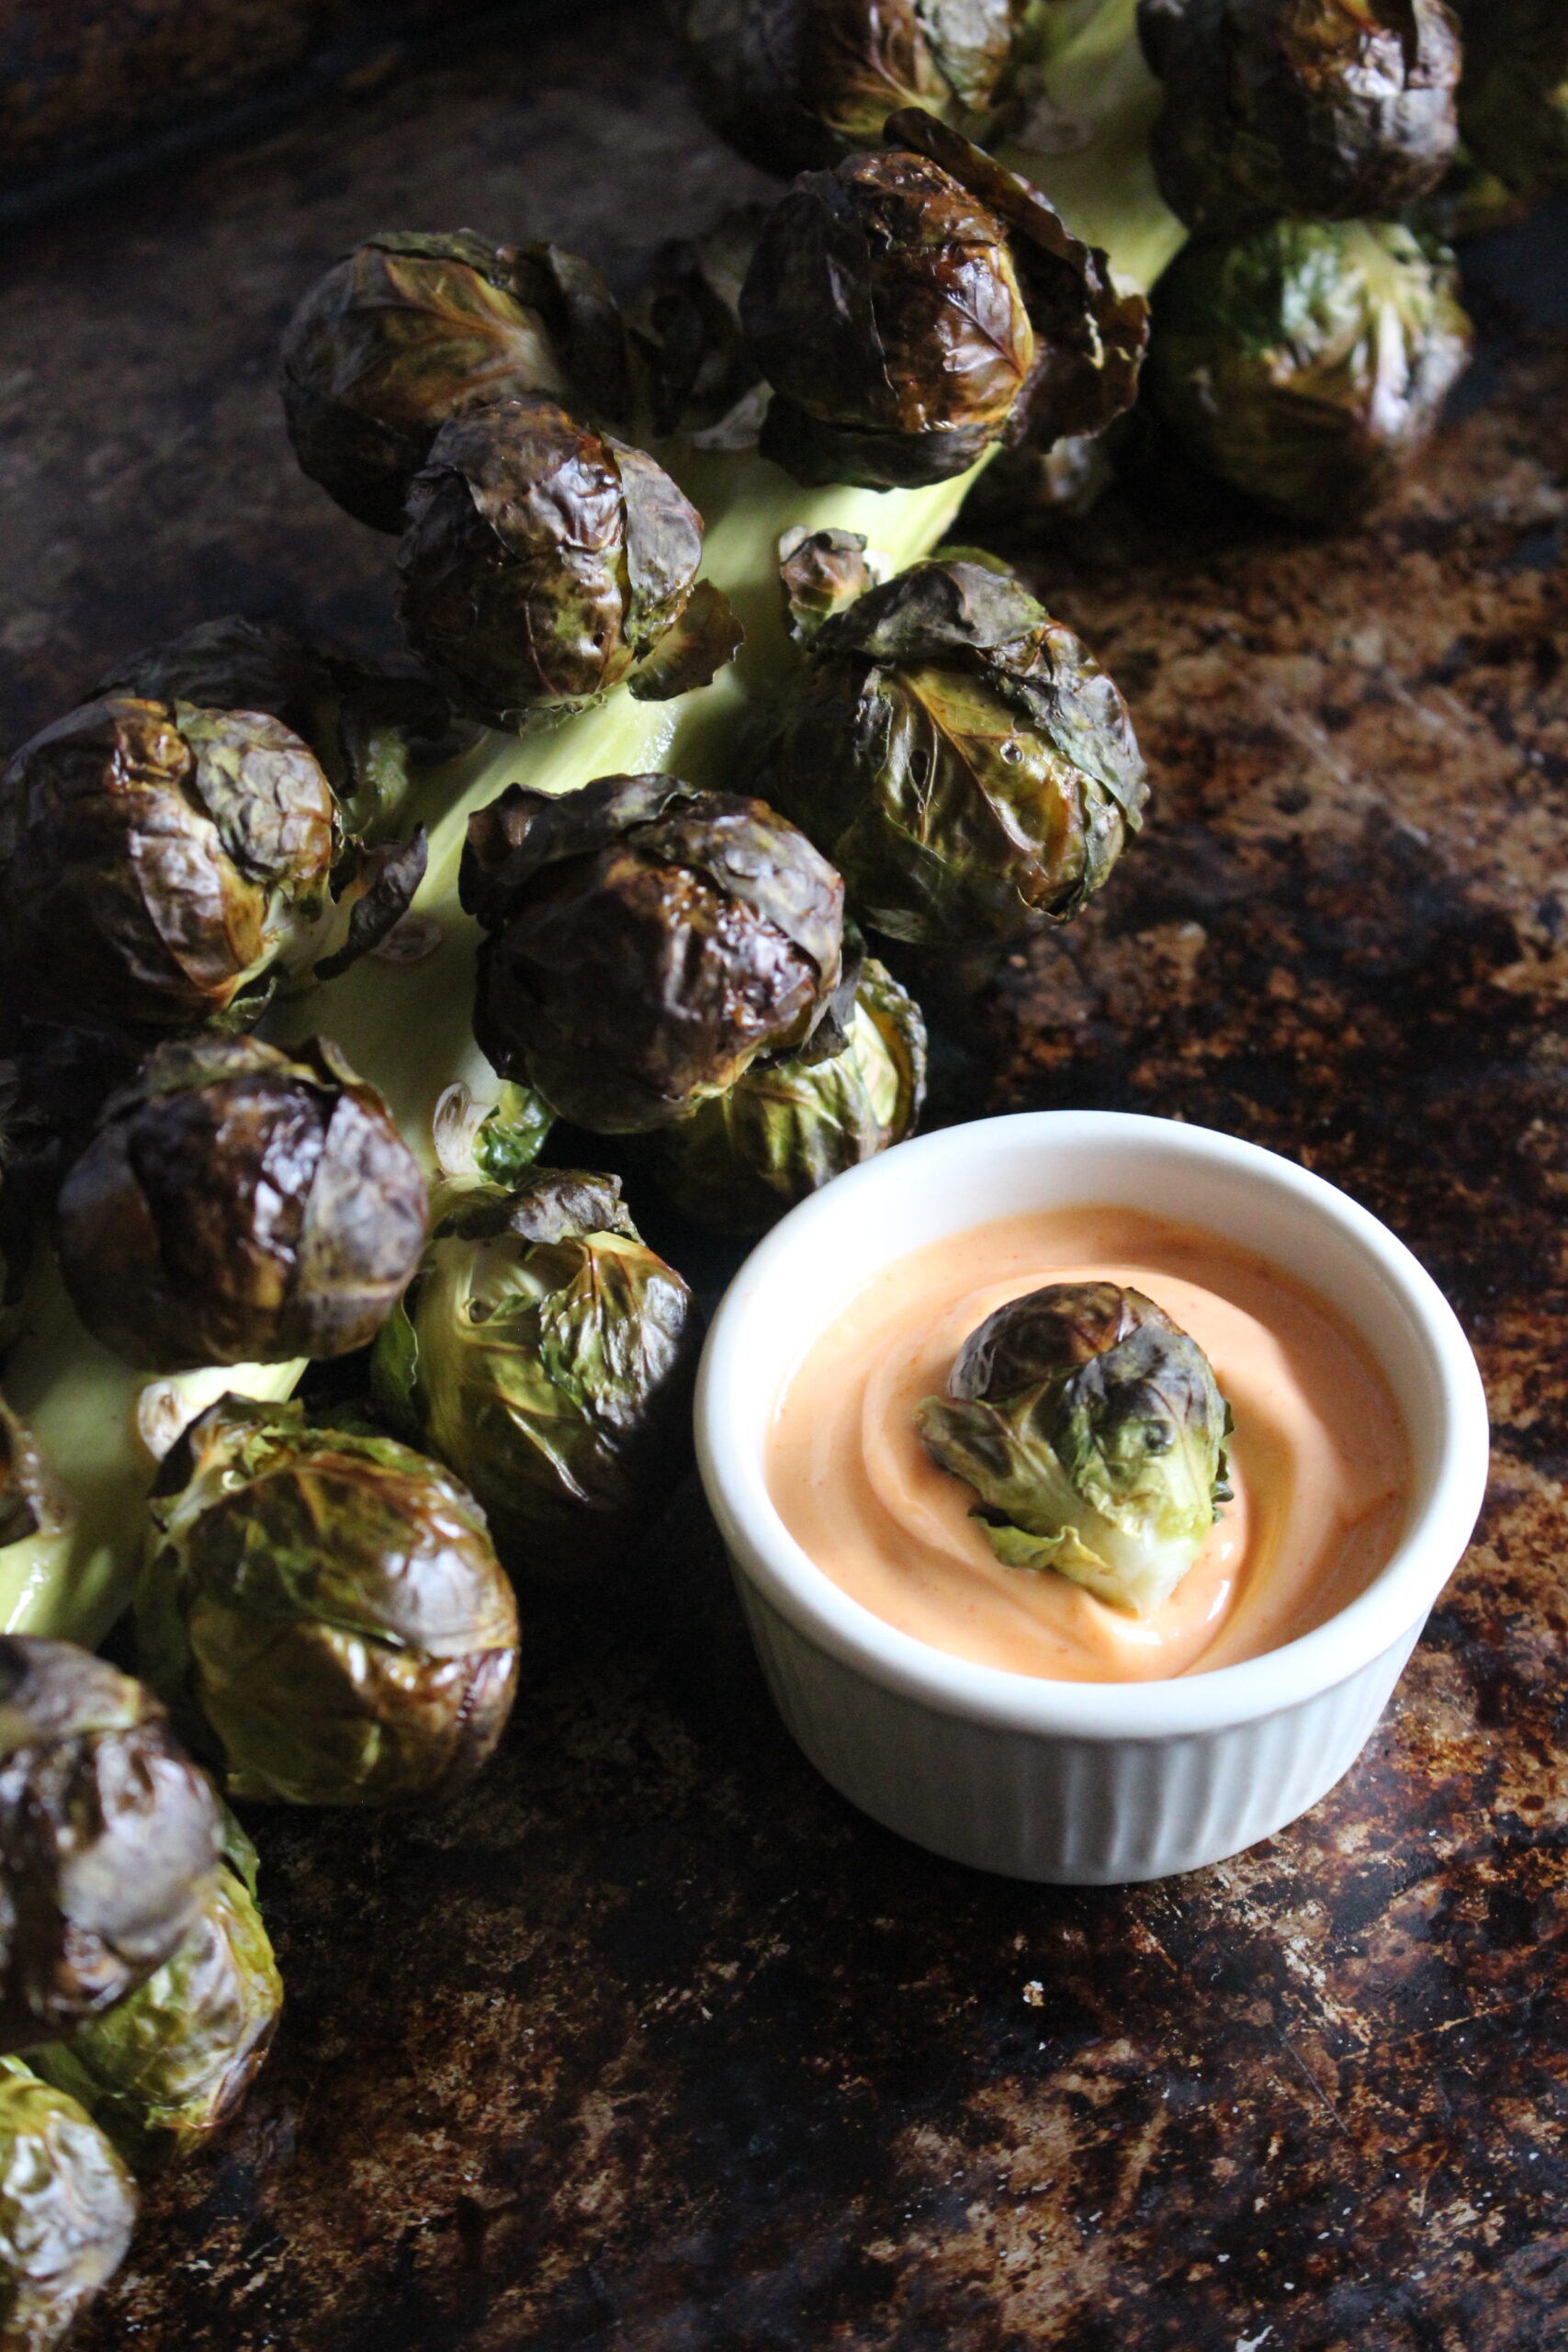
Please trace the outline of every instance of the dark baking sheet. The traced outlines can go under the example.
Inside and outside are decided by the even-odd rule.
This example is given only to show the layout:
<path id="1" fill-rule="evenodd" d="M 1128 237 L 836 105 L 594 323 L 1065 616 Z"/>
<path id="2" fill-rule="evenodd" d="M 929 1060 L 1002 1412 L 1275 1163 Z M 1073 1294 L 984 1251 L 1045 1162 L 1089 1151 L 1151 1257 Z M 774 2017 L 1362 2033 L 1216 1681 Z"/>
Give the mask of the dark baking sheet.
<path id="1" fill-rule="evenodd" d="M 1053 1892 L 990 1881 L 922 1857 L 852 1814 L 794 1754 L 756 1682 L 699 1507 L 682 1507 L 623 1622 L 538 1633 L 505 1755 L 455 1810 L 420 1820 L 262 1819 L 265 1893 L 290 1994 L 278 2051 L 226 2148 L 150 2190 L 132 2257 L 80 2335 L 84 2352 L 472 2352 L 622 2344 L 655 2352 L 897 2346 L 965 2352 L 1529 2352 L 1564 2338 L 1565 2257 L 1563 1538 L 1568 925 L 1562 527 L 1568 421 L 1562 215 L 1472 255 L 1483 349 L 1443 436 L 1408 488 L 1359 531 L 1327 543 L 1258 529 L 1200 501 L 1113 502 L 1033 573 L 1130 692 L 1156 783 L 1153 823 L 1085 920 L 985 979 L 945 983 L 943 1111 L 1111 1103 L 1214 1123 L 1309 1162 L 1390 1220 L 1450 1290 L 1483 1360 L 1496 1422 L 1496 1471 L 1484 1523 L 1361 1764 L 1303 1823 L 1231 1864 L 1143 1891 Z M 615 256 L 757 186 L 694 121 L 650 9 L 608 6 L 311 117 L 286 133 L 31 228 L 0 273 L 0 712 L 11 741 L 52 717 L 130 644 L 237 605 L 388 644 L 389 544 L 358 530 L 293 471 L 270 386 L 276 335 L 302 285 L 360 232 L 387 221 L 473 222 Z"/>

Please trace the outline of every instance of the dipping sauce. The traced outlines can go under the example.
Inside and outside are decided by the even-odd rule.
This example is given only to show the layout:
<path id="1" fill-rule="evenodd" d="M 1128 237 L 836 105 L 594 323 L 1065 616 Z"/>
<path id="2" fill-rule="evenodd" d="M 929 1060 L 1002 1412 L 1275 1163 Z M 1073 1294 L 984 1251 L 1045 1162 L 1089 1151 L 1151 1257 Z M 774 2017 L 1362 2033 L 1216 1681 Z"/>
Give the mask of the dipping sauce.
<path id="1" fill-rule="evenodd" d="M 836 1584 L 887 1622 L 932 1645 L 976 1662 L 1052 1679 L 1094 1681 L 1147 1679 L 1213 1669 L 1271 1650 L 1323 1623 L 1365 1589 L 1398 1543 L 1411 1482 L 1407 1439 L 1388 1385 L 1359 1340 L 1327 1306 L 1266 1262 L 1208 1232 L 1126 1211 L 1084 1208 L 1004 1218 L 925 1247 L 870 1277 L 820 1335 L 782 1385 L 768 1441 L 769 1492 L 792 1536 Z M 971 1514 L 974 1491 L 932 1463 L 914 1430 L 916 1406 L 943 1390 L 963 1340 L 1001 1304 L 1051 1283 L 1105 1278 L 1150 1296 L 1205 1351 L 1235 1421 L 1226 1452 L 1234 1494 L 1171 1598 L 1141 1619 L 1100 1600 L 1059 1574 L 1005 1567 Z"/>

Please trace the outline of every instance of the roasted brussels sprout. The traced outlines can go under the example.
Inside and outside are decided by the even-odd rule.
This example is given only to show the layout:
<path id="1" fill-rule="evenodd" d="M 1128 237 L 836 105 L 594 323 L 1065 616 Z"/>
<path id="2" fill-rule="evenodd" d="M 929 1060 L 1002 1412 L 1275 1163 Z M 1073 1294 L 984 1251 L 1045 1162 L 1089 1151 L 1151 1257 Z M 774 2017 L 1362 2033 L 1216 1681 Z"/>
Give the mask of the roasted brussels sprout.
<path id="1" fill-rule="evenodd" d="M 17 2050 L 50 2041 L 112 2008 L 160 1967 L 187 1936 L 212 1892 L 220 1845 L 217 1810 L 209 1783 L 174 1742 L 164 1709 L 134 1680 L 65 1642 L 0 1636 L 0 2050 Z"/>
<path id="2" fill-rule="evenodd" d="M 696 577 L 702 551 L 702 520 L 671 480 L 648 455 L 581 425 L 548 399 L 498 401 L 444 424 L 408 494 L 409 526 L 399 549 L 400 618 L 410 646 L 440 674 L 464 706 L 494 726 L 518 728 L 534 713 L 581 708 L 626 678 L 633 695 L 657 701 L 706 682 L 734 653 L 741 634 L 722 595 Z"/>
<path id="3" fill-rule="evenodd" d="M 757 799 L 698 792 L 668 775 L 603 777 L 573 793 L 552 797 L 514 786 L 470 820 L 460 879 L 461 901 L 487 931 L 478 958 L 475 1035 L 501 1074 L 527 1080 L 559 1114 L 600 1134 L 649 1129 L 674 1120 L 704 1096 L 723 1091 L 763 1052 L 788 1052 L 804 1045 L 824 1015 L 841 978 L 843 888 L 839 876 L 802 833 Z"/>
<path id="4" fill-rule="evenodd" d="M 852 156 L 831 171 L 803 175 L 766 219 L 740 294 L 740 316 L 753 353 L 774 390 L 759 445 L 799 481 L 907 488 L 964 472 L 998 439 L 1049 444 L 1064 435 L 1096 431 L 1132 402 L 1147 328 L 1143 297 L 1115 292 L 1105 254 L 1072 237 L 1040 192 L 931 116 L 910 107 L 887 120 L 885 151 Z"/>
<path id="5" fill-rule="evenodd" d="M 0 2343 L 10 2352 L 55 2352 L 90 2301 L 117 2270 L 130 2243 L 138 2211 L 133 2182 L 112 2146 L 74 2099 L 48 2086 L 16 2057 L 0 2057 Z"/>
<path id="6" fill-rule="evenodd" d="M 397 858 L 347 842 L 337 797 L 307 744 L 265 712 L 215 709 L 117 693 L 79 708 L 25 743 L 0 777 L 0 978 L 10 1013 L 111 1029 L 186 1030 L 258 1017 L 276 982 L 345 947 L 350 958 L 375 943 L 405 910 L 424 867 L 423 833 Z"/>
<path id="7" fill-rule="evenodd" d="M 264 712 L 307 742 L 338 797 L 346 821 L 356 833 L 377 837 L 407 793 L 412 767 L 453 755 L 471 729 L 455 721 L 447 700 L 425 679 L 374 668 L 311 643 L 271 622 L 230 614 L 131 654 L 98 682 L 94 695 L 124 694 L 164 703 L 186 703 L 214 710 Z"/>
<path id="8" fill-rule="evenodd" d="M 1186 246 L 1158 284 L 1148 379 L 1152 405 L 1181 449 L 1207 470 L 1292 520 L 1333 521 L 1364 509 L 1387 489 L 1435 425 L 1444 398 L 1466 363 L 1471 337 L 1451 256 L 1397 223 L 1279 221 L 1225 239 L 1197 239 Z"/>
<path id="9" fill-rule="evenodd" d="M 130 1363 L 159 1371 L 343 1354 L 369 1341 L 420 1259 L 427 1210 L 421 1172 L 378 1093 L 359 1080 L 329 1041 L 311 1040 L 287 1053 L 248 1037 L 169 1041 L 148 1057 L 134 1080 L 109 1099 L 94 1138 L 68 1173 L 59 1201 L 60 1255 L 65 1282 L 85 1326 Z"/>
<path id="10" fill-rule="evenodd" d="M 196 1747 L 214 1760 L 231 1797 L 310 1804 L 385 1805 L 441 1795 L 475 1773 L 492 1752 L 511 1711 L 519 1658 L 516 1606 L 473 1498 L 443 1468 L 390 1439 L 306 1425 L 299 1405 L 263 1406 L 231 1395 L 198 1417 L 163 1461 L 149 1503 L 156 1533 L 135 1595 L 139 1659 Z"/>
<path id="11" fill-rule="evenodd" d="M 1145 796 L 1145 772 L 1122 695 L 1072 632 L 1053 618 L 996 560 L 959 553 L 919 562 L 825 623 L 787 707 L 769 786 L 778 803 L 840 866 L 854 911 L 886 934 L 926 945 L 1006 942 L 1075 913 L 1105 879 L 1129 831 L 1140 826 Z"/>
<path id="12" fill-rule="evenodd" d="M 1023 0 L 673 0 L 672 15 L 698 104 L 715 130 L 748 160 L 784 175 L 827 164 L 876 144 L 888 114 L 915 104 L 987 144 L 1010 116 L 1006 92 L 1014 47 L 1024 16 Z"/>
<path id="13" fill-rule="evenodd" d="M 1029 1571 L 1055 1570 L 1116 1606 L 1145 1615 L 1166 1600 L 1184 1577 L 1229 1489 L 1225 1483 L 1224 1443 L 1230 1419 L 1203 1351 L 1157 1305 L 1134 1289 L 1090 1281 L 1050 1285 L 1002 1306 L 968 1336 L 955 1359 L 945 1396 L 926 1398 L 916 1414 L 919 1435 L 938 1466 L 974 1487 L 987 1536 L 1004 1565 Z"/>
<path id="14" fill-rule="evenodd" d="M 525 1582 L 579 1585 L 617 1566 L 682 1472 L 689 1455 L 689 1408 L 700 1327 L 687 1283 L 642 1241 L 621 1200 L 618 1178 L 550 1170 L 535 1172 L 511 1191 L 478 1181 L 456 1185 L 437 1200 L 432 1241 L 418 1275 L 379 1336 L 371 1363 L 377 1407 L 394 1428 L 446 1460 L 483 1506 L 502 1561 Z"/>
<path id="15" fill-rule="evenodd" d="M 1568 187 L 1568 12 L 1559 0 L 1461 0 L 1465 61 L 1460 93 L 1460 125 L 1472 156 L 1529 202 Z"/>
<path id="16" fill-rule="evenodd" d="M 864 960 L 842 1042 L 836 1053 L 756 1063 L 734 1086 L 658 1135 L 657 1175 L 675 1205 L 701 1224 L 726 1232 L 760 1233 L 791 1207 L 844 1171 L 907 1137 L 913 1130 L 925 1098 L 926 1032 L 918 1006 L 879 962 Z"/>
<path id="17" fill-rule="evenodd" d="M 33 2052 L 30 2063 L 43 2078 L 75 2099 L 128 2158 L 139 2164 L 178 2159 L 192 2152 L 236 2111 L 265 2058 L 282 2007 L 283 1991 L 271 1944 L 255 1901 L 255 1855 L 250 1840 L 230 1815 L 225 1855 L 211 1897 L 188 1936 L 166 1962 L 111 2013 L 78 2030 L 70 2040 Z"/>
<path id="18" fill-rule="evenodd" d="M 613 419 L 624 417 L 628 402 L 624 340 L 614 300 L 592 266 L 550 245 L 497 247 L 469 229 L 448 233 L 379 232 L 333 266 L 305 296 L 287 330 L 282 355 L 282 389 L 287 424 L 300 467 L 356 519 L 391 533 L 402 529 L 404 497 L 439 428 L 452 416 L 489 401 L 537 392 L 566 400 L 573 408 Z"/>
<path id="19" fill-rule="evenodd" d="M 1458 28 L 1445 0 L 1141 0 L 1139 17 L 1146 54 L 1164 85 L 1165 102 L 1150 139 L 1160 191 L 1189 226 L 1207 228 L 1274 214 L 1323 219 L 1395 211 L 1435 188 L 1454 157 L 1457 137 L 1455 101 L 1461 60 Z"/>

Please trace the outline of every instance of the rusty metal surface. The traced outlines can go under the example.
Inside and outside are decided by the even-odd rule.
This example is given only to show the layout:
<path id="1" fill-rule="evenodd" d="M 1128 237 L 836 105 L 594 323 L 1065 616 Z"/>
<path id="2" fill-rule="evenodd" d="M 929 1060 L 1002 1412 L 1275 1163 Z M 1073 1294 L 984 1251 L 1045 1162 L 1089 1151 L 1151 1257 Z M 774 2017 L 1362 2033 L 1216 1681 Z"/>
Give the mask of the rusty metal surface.
<path id="1" fill-rule="evenodd" d="M 79 2338 L 85 2352 L 477 2352 L 625 2345 L 648 2352 L 807 2352 L 889 2346 L 954 2352 L 1544 2352 L 1568 2336 L 1563 1713 L 1568 927 L 1566 602 L 1559 548 L 1568 469 L 1568 339 L 1518 327 L 1506 299 L 1550 257 L 1492 256 L 1488 346 L 1459 414 L 1408 488 L 1359 531 L 1329 543 L 1258 531 L 1198 500 L 1118 500 L 1033 571 L 1130 692 L 1156 781 L 1155 819 L 1094 910 L 972 997 L 943 1069 L 949 1108 L 1115 1103 L 1217 1123 L 1305 1159 L 1388 1217 L 1450 1289 L 1483 1356 L 1497 1425 L 1496 1473 L 1483 1525 L 1360 1766 L 1300 1825 L 1226 1866 L 1142 1891 L 1066 1893 L 996 1883 L 920 1856 L 842 1806 L 788 1747 L 761 1694 L 699 1508 L 687 1499 L 623 1621 L 538 1634 L 513 1733 L 491 1775 L 453 1811 L 423 1820 L 260 1820 L 265 1896 L 290 1996 L 278 2048 L 229 2145 L 183 2177 L 152 2184 L 130 2262 Z M 292 473 L 267 382 L 275 337 L 298 288 L 355 232 L 387 218 L 468 219 L 613 255 L 637 235 L 691 226 L 750 180 L 697 130 L 644 11 L 624 10 L 447 73 L 34 237 L 2 282 L 5 731 L 19 738 L 135 640 L 243 602 L 375 643 L 386 636 L 387 553 Z"/>

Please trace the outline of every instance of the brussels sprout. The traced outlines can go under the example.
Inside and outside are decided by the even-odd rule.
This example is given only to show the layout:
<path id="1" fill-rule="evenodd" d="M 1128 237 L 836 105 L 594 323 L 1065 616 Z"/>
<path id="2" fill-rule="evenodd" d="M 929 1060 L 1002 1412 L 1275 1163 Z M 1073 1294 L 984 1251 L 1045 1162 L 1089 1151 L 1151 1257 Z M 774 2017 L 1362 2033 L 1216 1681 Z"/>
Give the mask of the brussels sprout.
<path id="1" fill-rule="evenodd" d="M 55 2352 L 93 2298 L 118 2268 L 130 2242 L 138 2211 L 133 2182 L 111 2145 L 74 2099 L 46 2085 L 16 2057 L 0 2057 L 0 2342 L 7 2352 Z"/>
<path id="2" fill-rule="evenodd" d="M 919 562 L 826 622 L 787 707 L 770 784 L 778 803 L 840 866 L 855 912 L 886 934 L 919 944 L 965 945 L 1014 939 L 1075 913 L 1104 880 L 1128 832 L 1142 824 L 1145 772 L 1122 695 L 1072 632 L 1051 618 L 1003 565 L 960 552 Z"/>
<path id="3" fill-rule="evenodd" d="M 496 402 L 444 424 L 408 496 L 409 526 L 399 548 L 400 619 L 411 648 L 436 670 L 465 706 L 491 724 L 517 729 L 536 711 L 570 712 L 597 699 L 625 678 L 640 698 L 660 700 L 705 682 L 735 651 L 742 635 L 722 596 L 696 576 L 702 550 L 702 520 L 669 476 L 646 454 L 578 424 L 562 408 L 543 398 Z"/>
<path id="4" fill-rule="evenodd" d="M 1157 1305 L 1134 1289 L 1091 1281 L 1049 1285 L 1001 1306 L 969 1335 L 956 1357 L 944 1397 L 928 1397 L 915 1415 L 920 1437 L 938 1466 L 971 1486 L 980 1498 L 975 1511 L 1000 1561 L 1022 1571 L 1055 1570 L 1116 1606 L 1145 1615 L 1163 1603 L 1185 1576 L 1228 1490 L 1224 1449 L 1230 1419 L 1203 1351 Z"/>
<path id="5" fill-rule="evenodd" d="M 841 481 L 882 489 L 938 481 L 967 469 L 998 438 L 1048 444 L 1064 435 L 1096 431 L 1132 402 L 1147 326 L 1143 297 L 1115 292 L 1105 254 L 1071 236 L 1040 192 L 929 115 L 909 107 L 887 120 L 885 152 L 852 156 L 830 172 L 803 174 L 766 220 L 739 296 L 742 324 L 773 393 L 760 447 L 805 484 Z"/>
<path id="6" fill-rule="evenodd" d="M 1509 187 L 1532 202 L 1568 187 L 1568 16 L 1560 0 L 1461 0 L 1466 61 L 1460 93 L 1460 124 L 1471 153 Z"/>
<path id="7" fill-rule="evenodd" d="M 1141 0 L 1139 20 L 1150 62 L 1164 85 L 1165 103 L 1151 135 L 1151 151 L 1162 194 L 1185 223 L 1203 229 L 1274 213 L 1317 219 L 1394 211 L 1434 189 L 1453 159 L 1457 140 L 1455 100 L 1461 60 L 1457 25 L 1443 0 Z"/>
<path id="8" fill-rule="evenodd" d="M 74 711 L 24 744 L 0 777 L 0 955 L 11 1013 L 113 1029 L 185 1030 L 257 1018 L 278 979 L 317 962 L 328 947 L 344 946 L 349 960 L 376 942 L 406 908 L 425 865 L 423 832 L 401 851 L 367 853 L 345 840 L 340 807 L 326 775 L 305 742 L 272 716 L 113 693 Z"/>
<path id="9" fill-rule="evenodd" d="M 448 701 L 427 680 L 373 668 L 311 644 L 273 623 L 230 614 L 133 653 L 98 682 L 94 695 L 124 694 L 164 703 L 182 702 L 214 710 L 264 712 L 305 741 L 329 779 L 349 825 L 359 834 L 373 834 L 408 793 L 412 767 L 453 756 L 470 729 L 454 723 Z"/>
<path id="10" fill-rule="evenodd" d="M 449 233 L 381 232 L 358 245 L 312 287 L 294 314 L 282 346 L 282 390 L 288 427 L 300 467 L 356 519 L 391 533 L 402 528 L 404 499 L 438 429 L 453 416 L 485 401 L 540 392 L 608 417 L 624 416 L 628 403 L 624 340 L 613 297 L 592 266 L 550 245 L 496 247 L 470 229 Z"/>
<path id="11" fill-rule="evenodd" d="M 987 144 L 1013 116 L 1005 96 L 1015 44 L 1024 16 L 1023 0 L 673 0 L 672 15 L 698 104 L 714 128 L 748 160 L 784 175 L 832 163 L 877 141 L 888 114 L 916 105 Z"/>
<path id="12" fill-rule="evenodd" d="M 511 1191 L 476 1181 L 454 1185 L 437 1199 L 432 1242 L 414 1282 L 379 1335 L 372 1359 L 372 1389 L 379 1411 L 409 1438 L 438 1453 L 479 1498 L 507 1567 L 526 1581 L 574 1585 L 615 1568 L 682 1474 L 689 1455 L 689 1408 L 700 1329 L 687 1283 L 643 1242 L 620 1200 L 619 1179 L 552 1170 L 536 1172 Z"/>
<path id="13" fill-rule="evenodd" d="M 843 885 L 802 833 L 757 799 L 698 792 L 670 775 L 605 777 L 558 797 L 514 786 L 470 820 L 459 883 L 462 903 L 488 933 L 478 956 L 475 1035 L 501 1074 L 526 1080 L 560 1115 L 602 1134 L 649 1129 L 674 1120 L 704 1096 L 724 1091 L 759 1055 L 802 1046 L 823 1017 L 841 978 Z"/>
<path id="14" fill-rule="evenodd" d="M 789 1208 L 836 1177 L 910 1135 L 924 1103 L 927 1035 L 919 1007 L 878 961 L 863 963 L 847 1035 L 839 1051 L 820 1059 L 807 1056 L 755 1064 L 728 1092 L 704 1102 L 691 1115 L 659 1133 L 657 1173 L 672 1202 L 694 1219 L 721 1232 L 761 1232 Z"/>
<path id="15" fill-rule="evenodd" d="M 44 2079 L 76 2100 L 129 2159 L 140 2163 L 180 2158 L 195 2150 L 238 2109 L 266 2055 L 281 2009 L 284 1993 L 268 1936 L 254 1898 L 255 1856 L 250 1840 L 230 1815 L 225 1858 L 209 1901 L 185 1941 L 162 1967 L 113 2011 L 78 2030 L 69 2040 L 33 2052 L 30 2063 Z"/>
<path id="16" fill-rule="evenodd" d="M 315 1038 L 286 1053 L 248 1037 L 171 1041 L 150 1055 L 133 1081 L 110 1098 L 92 1142 L 68 1172 L 59 1201 L 61 1265 L 67 1286 L 86 1328 L 130 1363 L 158 1371 L 345 1354 L 371 1339 L 417 1263 L 425 1234 L 426 1201 L 419 1169 L 378 1093 L 359 1080 L 330 1042 Z"/>
<path id="17" fill-rule="evenodd" d="M 120 2002 L 165 1962 L 187 1936 L 212 1892 L 220 1844 L 216 1808 L 209 1783 L 173 1741 L 164 1709 L 134 1680 L 65 1642 L 0 1636 L 0 2049 L 16 2050 L 54 2040 Z"/>
<path id="18" fill-rule="evenodd" d="M 1469 355 L 1470 334 L 1452 257 L 1394 223 L 1280 221 L 1224 239 L 1196 240 L 1183 249 L 1159 283 L 1148 378 L 1152 402 L 1179 447 L 1201 466 L 1286 517 L 1329 522 L 1362 509 L 1382 494 L 1419 449 Z"/>
<path id="19" fill-rule="evenodd" d="M 307 1426 L 299 1405 L 261 1405 L 230 1395 L 198 1417 L 164 1460 L 150 1501 L 155 1534 L 136 1593 L 139 1659 L 200 1751 L 213 1758 L 231 1797 L 310 1804 L 384 1805 L 442 1795 L 478 1771 L 498 1742 L 513 1699 L 518 1660 L 517 1608 L 472 1497 L 441 1467 L 390 1439 Z"/>

